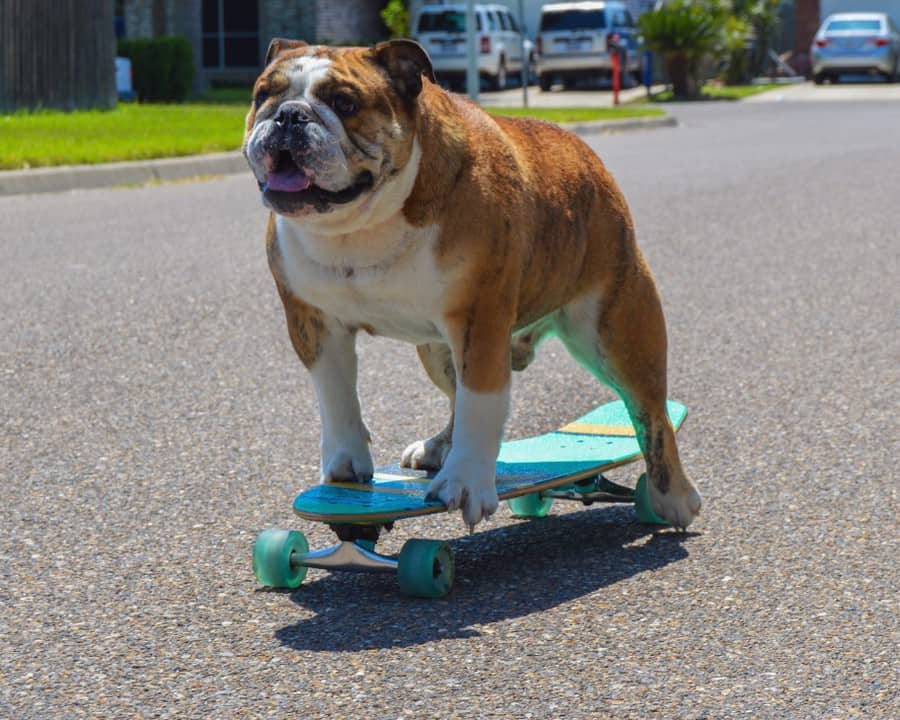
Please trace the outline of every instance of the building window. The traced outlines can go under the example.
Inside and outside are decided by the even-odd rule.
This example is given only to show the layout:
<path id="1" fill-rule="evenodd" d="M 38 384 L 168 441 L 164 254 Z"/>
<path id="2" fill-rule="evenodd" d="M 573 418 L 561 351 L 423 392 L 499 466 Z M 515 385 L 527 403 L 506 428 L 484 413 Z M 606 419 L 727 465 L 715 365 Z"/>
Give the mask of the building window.
<path id="1" fill-rule="evenodd" d="M 203 59 L 203 67 L 209 69 L 244 68 L 257 68 L 260 62 L 259 41 L 259 23 L 258 0 L 202 0 Z"/>

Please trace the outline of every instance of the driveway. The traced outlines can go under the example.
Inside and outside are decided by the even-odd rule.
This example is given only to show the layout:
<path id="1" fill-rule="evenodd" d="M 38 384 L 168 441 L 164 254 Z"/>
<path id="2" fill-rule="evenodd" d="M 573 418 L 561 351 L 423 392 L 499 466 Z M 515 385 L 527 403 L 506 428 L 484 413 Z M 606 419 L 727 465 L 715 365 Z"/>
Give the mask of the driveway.
<path id="1" fill-rule="evenodd" d="M 810 82 L 786 86 L 748 98 L 744 102 L 753 103 L 780 102 L 841 102 L 846 103 L 878 101 L 900 101 L 900 83 L 890 84 L 877 79 L 871 81 L 852 78 L 837 84 L 816 85 Z"/>

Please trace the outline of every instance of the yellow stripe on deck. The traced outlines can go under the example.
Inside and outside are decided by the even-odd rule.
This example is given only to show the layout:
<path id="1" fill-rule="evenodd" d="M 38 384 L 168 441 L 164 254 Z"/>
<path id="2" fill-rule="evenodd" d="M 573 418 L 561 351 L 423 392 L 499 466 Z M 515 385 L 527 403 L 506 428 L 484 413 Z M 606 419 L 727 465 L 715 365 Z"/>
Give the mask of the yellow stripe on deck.
<path id="1" fill-rule="evenodd" d="M 377 472 L 376 472 L 373 479 L 384 480 L 397 480 L 418 483 L 427 483 L 431 481 L 431 478 L 424 476 L 415 476 Z"/>
<path id="2" fill-rule="evenodd" d="M 326 486 L 361 492 L 377 494 L 417 495 L 420 491 L 413 488 L 391 487 L 386 487 L 381 484 L 374 484 L 351 482 L 327 482 Z M 413 477 L 384 475 L 378 474 L 376 479 L 395 479 L 407 481 L 414 483 L 425 483 L 429 482 L 429 478 L 417 478 Z"/>
<path id="3" fill-rule="evenodd" d="M 634 429 L 631 425 L 606 425 L 574 422 L 561 428 L 556 432 L 571 434 L 598 435 L 624 437 L 635 437 L 636 433 Z"/>

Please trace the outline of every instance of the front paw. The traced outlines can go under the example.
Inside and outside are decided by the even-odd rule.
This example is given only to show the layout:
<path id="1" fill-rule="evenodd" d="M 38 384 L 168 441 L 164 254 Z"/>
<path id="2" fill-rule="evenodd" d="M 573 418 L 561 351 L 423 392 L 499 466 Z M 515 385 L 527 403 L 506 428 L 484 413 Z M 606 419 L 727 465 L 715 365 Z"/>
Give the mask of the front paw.
<path id="1" fill-rule="evenodd" d="M 345 449 L 340 449 L 323 458 L 321 478 L 322 482 L 370 482 L 374 473 L 374 466 L 372 458 L 367 446 L 355 450 Z"/>
<path id="2" fill-rule="evenodd" d="M 431 482 L 428 489 L 427 498 L 438 499 L 447 505 L 449 511 L 460 509 L 465 523 L 471 530 L 478 523 L 494 514 L 498 507 L 499 501 L 495 485 L 494 464 L 462 461 L 452 462 L 452 453 L 443 468 Z"/>

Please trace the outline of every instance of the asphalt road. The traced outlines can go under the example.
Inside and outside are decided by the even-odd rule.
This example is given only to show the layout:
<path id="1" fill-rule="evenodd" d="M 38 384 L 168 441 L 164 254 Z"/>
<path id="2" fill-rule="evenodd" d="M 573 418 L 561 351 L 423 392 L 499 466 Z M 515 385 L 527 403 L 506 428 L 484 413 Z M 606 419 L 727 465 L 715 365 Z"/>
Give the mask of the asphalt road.
<path id="1" fill-rule="evenodd" d="M 403 599 L 389 576 L 311 574 L 297 592 L 260 590 L 250 570 L 250 548 L 259 529 L 302 526 L 289 511 L 294 492 L 315 481 L 319 422 L 311 386 L 290 348 L 262 247 L 264 216 L 250 174 L 205 182 L 0 199 L 0 718 L 895 718 L 900 716 L 898 665 L 898 431 L 900 336 L 898 329 L 900 102 L 703 104 L 677 109 L 680 128 L 592 138 L 631 201 L 643 247 L 656 273 L 670 324 L 670 394 L 692 408 L 680 441 L 683 462 L 706 497 L 703 515 L 687 535 L 636 525 L 629 509 L 557 505 L 547 520 L 518 522 L 504 508 L 474 536 L 465 536 L 458 515 L 402 522 L 383 544 L 391 552 L 412 536 L 454 539 L 458 582 L 446 600 Z M 408 441 L 442 426 L 445 409 L 407 346 L 384 340 L 361 340 L 361 393 L 378 461 L 394 460 Z M 548 430 L 611 398 L 553 342 L 515 383 L 508 437 Z M 305 526 L 313 547 L 331 543 L 329 530 Z M 611 476 L 628 484 L 638 477 L 633 467 Z"/>

